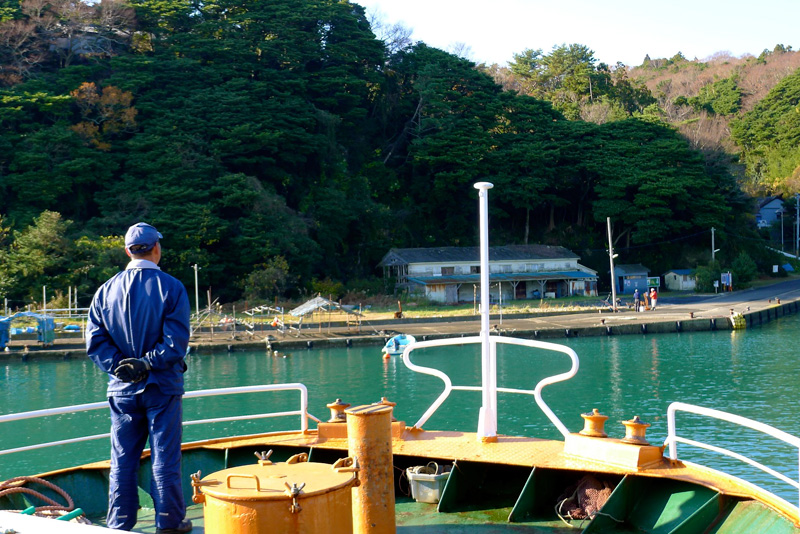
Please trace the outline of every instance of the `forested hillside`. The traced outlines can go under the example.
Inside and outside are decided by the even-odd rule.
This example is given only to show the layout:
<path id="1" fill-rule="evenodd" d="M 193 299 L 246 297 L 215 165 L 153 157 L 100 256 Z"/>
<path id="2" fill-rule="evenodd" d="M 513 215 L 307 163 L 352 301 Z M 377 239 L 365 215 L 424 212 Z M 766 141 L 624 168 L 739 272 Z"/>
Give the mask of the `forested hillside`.
<path id="1" fill-rule="evenodd" d="M 731 133 L 738 119 L 749 121 L 755 107 L 775 88 L 778 92 L 767 99 L 786 110 L 798 103 L 777 87 L 785 78 L 800 70 L 800 54 L 780 44 L 755 56 L 735 57 L 722 51 L 709 58 L 689 60 L 679 52 L 670 58 L 652 59 L 647 55 L 640 66 L 608 65 L 598 62 L 587 45 L 555 45 L 550 52 L 527 50 L 515 55 L 508 67 L 480 66 L 505 88 L 547 100 L 568 118 L 601 124 L 634 116 L 654 117 L 672 126 L 689 141 L 691 147 L 703 153 L 707 165 L 737 176 L 740 185 L 749 195 L 760 196 L 776 193 L 792 193 L 798 190 L 797 184 L 789 179 L 797 166 L 789 167 L 796 159 L 774 156 L 787 151 L 785 139 L 781 147 L 771 146 L 774 132 L 768 127 L 759 138 L 759 155 L 768 147 L 774 161 L 769 171 L 763 171 L 762 156 L 750 154 L 755 148 Z"/>
<path id="2" fill-rule="evenodd" d="M 175 0 L 106 1 L 95 3 L 0 0 L 0 294 L 17 306 L 39 297 L 44 283 L 56 290 L 77 285 L 83 305 L 101 282 L 126 262 L 119 237 L 132 222 L 149 221 L 164 234 L 165 269 L 193 285 L 193 264 L 200 265 L 200 285 L 226 301 L 242 298 L 257 300 L 323 289 L 327 293 L 376 287 L 378 261 L 390 247 L 473 245 L 477 242 L 474 181 L 493 181 L 491 199 L 493 244 L 546 243 L 569 247 L 602 273 L 607 267 L 605 220 L 612 217 L 617 246 L 625 263 L 645 262 L 653 273 L 709 262 L 710 227 L 717 228 L 718 259 L 731 262 L 746 251 L 764 270 L 771 263 L 753 229 L 751 205 L 727 166 L 714 166 L 652 108 L 657 97 L 619 69 L 594 72 L 586 81 L 593 116 L 607 116 L 590 122 L 569 91 L 585 90 L 580 81 L 555 97 L 536 91 L 556 79 L 536 80 L 536 54 L 517 58 L 514 68 L 528 75 L 526 91 L 505 91 L 485 69 L 423 43 L 386 44 L 375 37 L 360 5 L 337 1 L 263 0 L 201 4 Z M 591 53 L 577 44 L 569 53 Z"/>

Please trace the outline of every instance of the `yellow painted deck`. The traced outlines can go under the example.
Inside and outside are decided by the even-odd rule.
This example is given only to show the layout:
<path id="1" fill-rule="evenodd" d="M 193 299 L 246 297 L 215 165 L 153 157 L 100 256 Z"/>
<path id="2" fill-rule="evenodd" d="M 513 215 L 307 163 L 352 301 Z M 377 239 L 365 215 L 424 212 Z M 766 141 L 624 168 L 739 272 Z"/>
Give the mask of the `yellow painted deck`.
<path id="1" fill-rule="evenodd" d="M 482 443 L 475 433 L 444 431 L 423 431 L 407 429 L 401 433 L 397 431 L 392 440 L 393 454 L 402 456 L 491 463 L 495 464 L 569 470 L 622 475 L 633 474 L 641 476 L 667 478 L 699 484 L 715 490 L 724 495 L 755 499 L 775 510 L 799 526 L 800 520 L 790 504 L 750 483 L 704 467 L 678 461 L 672 462 L 664 457 L 643 467 L 626 467 L 607 462 L 565 454 L 565 443 L 560 441 L 521 437 L 499 436 L 496 442 Z M 274 446 L 299 447 L 347 451 L 349 440 L 345 437 L 321 437 L 316 430 L 304 434 L 299 432 L 269 434 L 233 439 L 222 439 L 190 444 L 185 447 L 219 449 L 246 447 L 268 448 Z M 591 438 L 601 442 L 611 438 Z M 639 446 L 627 445 L 634 448 Z"/>

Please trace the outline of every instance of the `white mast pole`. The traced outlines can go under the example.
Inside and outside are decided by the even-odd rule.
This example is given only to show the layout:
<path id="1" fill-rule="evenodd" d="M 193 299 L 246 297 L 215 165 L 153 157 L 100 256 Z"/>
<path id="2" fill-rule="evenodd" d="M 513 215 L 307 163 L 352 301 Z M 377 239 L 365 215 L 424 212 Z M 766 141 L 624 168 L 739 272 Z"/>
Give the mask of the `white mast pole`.
<path id="1" fill-rule="evenodd" d="M 488 204 L 488 190 L 492 188 L 493 184 L 486 182 L 480 182 L 473 185 L 479 192 L 480 224 L 480 252 L 481 330 L 480 335 L 482 343 L 482 406 L 480 410 L 477 435 L 480 440 L 485 442 L 497 440 L 497 396 L 496 373 L 496 353 L 494 347 L 491 343 L 489 332 L 490 328 L 489 277 L 490 272 L 489 261 Z"/>

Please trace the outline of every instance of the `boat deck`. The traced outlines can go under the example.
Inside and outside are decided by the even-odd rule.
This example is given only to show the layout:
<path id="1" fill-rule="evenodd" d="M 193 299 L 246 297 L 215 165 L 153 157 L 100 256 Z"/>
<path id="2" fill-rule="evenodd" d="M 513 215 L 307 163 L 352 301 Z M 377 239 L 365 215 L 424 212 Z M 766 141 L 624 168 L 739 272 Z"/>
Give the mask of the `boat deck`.
<path id="1" fill-rule="evenodd" d="M 579 457 L 564 453 L 565 442 L 525 437 L 499 436 L 496 442 L 482 442 L 475 433 L 447 431 L 424 431 L 408 428 L 399 436 L 395 436 L 392 441 L 394 456 L 403 456 L 488 463 L 498 465 L 519 466 L 621 475 L 634 474 L 647 477 L 666 478 L 699 484 L 731 497 L 753 498 L 788 517 L 796 517 L 796 513 L 788 503 L 747 482 L 701 466 L 682 462 L 672 462 L 665 458 L 644 467 L 628 467 L 615 465 L 606 461 Z M 258 436 L 236 440 L 216 440 L 195 445 L 213 449 L 224 449 L 253 446 L 259 449 L 281 446 L 287 447 L 325 449 L 344 451 L 348 450 L 348 439 L 344 437 L 320 437 L 316 431 L 305 433 L 282 433 Z"/>
<path id="2" fill-rule="evenodd" d="M 504 508 L 488 510 L 474 510 L 445 514 L 438 513 L 435 505 L 414 502 L 411 498 L 399 498 L 396 504 L 396 514 L 397 532 L 410 534 L 439 533 L 463 533 L 470 525 L 479 528 L 481 534 L 521 532 L 537 534 L 552 534 L 575 533 L 575 528 L 564 524 L 559 521 L 511 523 L 505 522 L 511 508 Z M 144 508 L 139 511 L 139 519 L 133 532 L 144 534 L 153 534 L 156 530 L 154 522 L 154 510 Z M 187 510 L 187 516 L 193 524 L 192 534 L 205 534 L 202 505 L 192 505 Z M 91 518 L 95 524 L 105 525 L 105 518 Z"/>
<path id="3" fill-rule="evenodd" d="M 540 473 L 543 480 L 561 484 L 565 479 L 570 484 L 585 474 L 592 474 L 598 478 L 619 481 L 626 475 L 635 475 L 638 480 L 662 480 L 668 484 L 688 483 L 701 485 L 724 496 L 758 502 L 780 513 L 790 523 L 775 532 L 796 532 L 797 516 L 790 504 L 744 481 L 695 465 L 663 459 L 660 447 L 623 445 L 634 451 L 647 449 L 656 455 L 644 457 L 645 466 L 616 465 L 607 458 L 596 459 L 572 454 L 570 435 L 565 442 L 522 437 L 498 436 L 497 442 L 482 442 L 475 433 L 406 429 L 402 423 L 396 423 L 392 442 L 395 467 L 397 471 L 396 521 L 399 532 L 469 532 L 474 530 L 486 534 L 509 532 L 558 533 L 574 532 L 576 528 L 560 521 L 554 513 L 523 516 L 508 522 L 518 494 L 532 472 Z M 277 433 L 203 441 L 184 445 L 184 468 L 193 472 L 200 468 L 206 475 L 224 466 L 246 465 L 254 461 L 253 451 L 275 450 L 275 461 L 281 461 L 298 452 L 308 452 L 311 461 L 328 463 L 347 455 L 348 439 L 343 436 L 325 436 L 324 429 L 320 431 Z M 493 483 L 479 489 L 480 496 L 462 499 L 457 506 L 419 503 L 408 497 L 408 481 L 404 476 L 405 467 L 424 465 L 430 461 L 453 464 L 461 477 L 476 476 L 482 480 L 493 478 Z M 155 533 L 153 504 L 142 489 L 142 508 L 134 532 Z M 193 521 L 195 534 L 203 534 L 203 505 L 191 505 L 187 516 Z M 613 446 L 622 447 L 618 440 L 606 439 L 588 441 L 590 454 Z M 107 473 L 109 461 L 82 466 L 81 470 Z M 104 524 L 104 518 L 93 516 L 95 524 Z M 559 488 L 555 492 L 542 502 L 557 496 Z M 70 472 L 65 470 L 45 475 Z"/>

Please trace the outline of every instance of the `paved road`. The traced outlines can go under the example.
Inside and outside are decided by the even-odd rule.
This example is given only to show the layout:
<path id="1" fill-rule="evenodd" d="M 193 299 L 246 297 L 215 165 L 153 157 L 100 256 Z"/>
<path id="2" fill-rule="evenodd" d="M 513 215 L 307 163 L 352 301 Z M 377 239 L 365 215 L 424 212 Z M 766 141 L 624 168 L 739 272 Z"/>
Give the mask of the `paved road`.
<path id="1" fill-rule="evenodd" d="M 691 319 L 729 317 L 732 310 L 743 313 L 762 310 L 776 305 L 778 298 L 784 303 L 800 299 L 800 279 L 792 279 L 765 287 L 715 295 L 699 295 L 659 298 L 657 309 L 640 312 L 625 308 L 615 314 L 607 310 L 599 312 L 581 312 L 523 318 L 507 315 L 502 318 L 493 315 L 491 322 L 495 328 L 509 332 L 556 329 L 574 329 L 591 327 L 683 321 Z M 471 336 L 480 331 L 480 318 L 476 317 L 468 321 L 399 323 L 383 327 L 388 331 L 400 331 L 414 335 L 435 335 L 463 333 Z"/>

